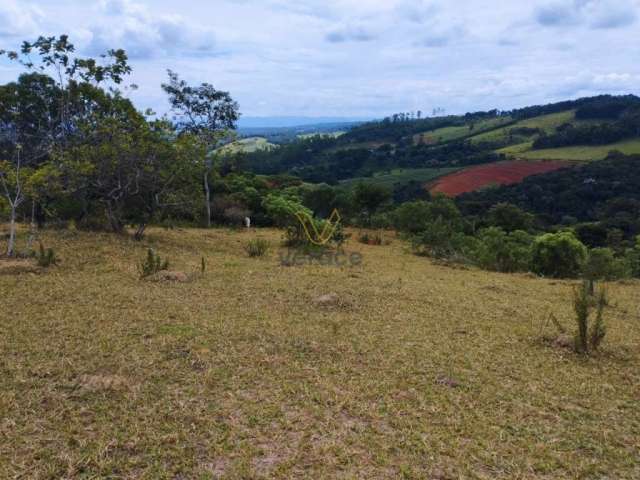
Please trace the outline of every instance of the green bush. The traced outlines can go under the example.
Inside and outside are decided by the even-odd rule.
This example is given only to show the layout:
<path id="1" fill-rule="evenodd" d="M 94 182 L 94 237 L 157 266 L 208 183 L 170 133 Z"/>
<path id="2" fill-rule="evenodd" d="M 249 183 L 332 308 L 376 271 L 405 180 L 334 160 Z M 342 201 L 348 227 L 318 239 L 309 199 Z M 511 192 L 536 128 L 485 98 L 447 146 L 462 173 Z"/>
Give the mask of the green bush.
<path id="1" fill-rule="evenodd" d="M 159 255 L 151 248 L 149 248 L 145 260 L 140 264 L 139 268 L 141 279 L 152 275 L 160 271 L 169 269 L 169 262 L 165 258 L 164 262 Z"/>
<path id="2" fill-rule="evenodd" d="M 531 251 L 532 237 L 525 231 L 517 230 L 507 234 L 503 229 L 496 227 L 489 227 L 478 232 L 478 245 L 474 253 L 474 260 L 480 267 L 485 269 L 503 272 L 508 272 L 527 271 L 531 262 Z"/>
<path id="3" fill-rule="evenodd" d="M 590 250 L 586 261 L 583 267 L 583 278 L 591 282 L 598 280 L 614 280 L 626 276 L 627 270 L 624 260 L 615 258 L 613 250 L 606 248 L 595 248 Z"/>
<path id="4" fill-rule="evenodd" d="M 369 245 L 382 245 L 384 242 L 383 236 L 377 232 L 373 233 L 363 232 L 358 238 L 358 242 Z"/>
<path id="5" fill-rule="evenodd" d="M 587 354 L 592 350 L 597 351 L 606 334 L 606 328 L 603 317 L 604 309 L 607 303 L 605 288 L 600 289 L 594 298 L 590 293 L 589 281 L 584 281 L 581 285 L 574 290 L 574 298 L 573 302 L 574 310 L 576 316 L 577 330 L 575 337 L 575 348 L 577 352 Z M 595 307 L 595 319 L 592 314 Z"/>
<path id="6" fill-rule="evenodd" d="M 266 254 L 270 246 L 269 242 L 267 240 L 259 238 L 250 240 L 245 246 L 245 249 L 249 257 L 260 257 Z"/>
<path id="7" fill-rule="evenodd" d="M 624 258 L 626 266 L 630 275 L 636 278 L 640 277 L 640 236 L 637 236 L 635 246 L 626 250 Z"/>
<path id="8" fill-rule="evenodd" d="M 532 270 L 537 273 L 542 275 L 562 278 L 565 277 L 575 277 L 581 272 L 588 255 L 587 248 L 570 232 L 565 231 L 557 233 L 547 233 L 535 238 L 532 247 L 532 257 L 531 262 Z"/>
<path id="9" fill-rule="evenodd" d="M 37 263 L 40 267 L 48 267 L 52 265 L 57 265 L 57 259 L 54 250 L 50 248 L 45 249 L 41 241 L 39 244 L 39 250 L 36 255 L 36 259 Z"/>

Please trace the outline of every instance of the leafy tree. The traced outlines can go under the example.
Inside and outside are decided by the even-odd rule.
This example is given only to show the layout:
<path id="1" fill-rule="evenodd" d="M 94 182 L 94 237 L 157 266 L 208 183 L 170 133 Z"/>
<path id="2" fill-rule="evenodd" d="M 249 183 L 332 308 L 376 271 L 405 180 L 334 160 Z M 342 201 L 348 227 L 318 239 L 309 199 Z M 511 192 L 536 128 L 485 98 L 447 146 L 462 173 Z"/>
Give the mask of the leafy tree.
<path id="1" fill-rule="evenodd" d="M 389 201 L 391 197 L 391 192 L 385 187 L 373 184 L 360 183 L 355 187 L 353 199 L 355 208 L 362 214 L 364 215 L 365 221 L 368 225 L 370 222 L 371 216 L 385 203 Z"/>
<path id="2" fill-rule="evenodd" d="M 218 146 L 222 139 L 234 129 L 239 116 L 239 107 L 228 92 L 215 89 L 212 84 L 204 83 L 196 87 L 188 85 L 186 81 L 180 79 L 177 73 L 168 70 L 169 83 L 162 84 L 162 89 L 167 93 L 172 110 L 176 115 L 177 126 L 181 134 L 192 135 L 200 146 L 200 152 L 197 159 L 202 172 L 202 178 L 205 195 L 206 221 L 208 228 L 211 224 L 211 206 L 210 175 L 213 168 L 214 156 L 213 150 Z"/>
<path id="3" fill-rule="evenodd" d="M 580 273 L 588 255 L 587 248 L 575 237 L 573 233 L 565 231 L 565 232 L 543 234 L 534 240 L 532 248 L 532 269 L 538 274 L 556 277 L 574 277 Z"/>
<path id="4" fill-rule="evenodd" d="M 86 92 L 96 92 L 102 82 L 120 83 L 125 75 L 130 72 L 126 55 L 123 50 L 111 50 L 102 56 L 102 62 L 89 58 L 78 57 L 66 34 L 59 37 L 40 37 L 34 42 L 24 41 L 19 51 L 0 50 L 0 55 L 22 64 L 30 73 L 21 75 L 17 81 L 0 87 L 0 158 L 3 162 L 0 177 L 4 193 L 10 206 L 10 236 L 8 255 L 14 255 L 15 221 L 17 209 L 24 201 L 26 192 L 24 181 L 27 177 L 25 169 L 35 169 L 52 159 L 52 155 L 57 152 L 59 156 L 63 148 L 78 131 L 78 120 L 94 105 L 87 101 Z M 32 227 L 36 199 L 32 196 Z"/>
<path id="5" fill-rule="evenodd" d="M 532 229 L 535 219 L 534 215 L 524 211 L 514 204 L 504 203 L 499 203 L 491 207 L 487 215 L 487 222 L 492 226 L 499 227 L 508 232 L 520 230 L 528 231 Z"/>
<path id="6" fill-rule="evenodd" d="M 476 262 L 483 268 L 503 272 L 510 272 L 525 271 L 529 268 L 531 257 L 531 250 L 532 238 L 526 231 L 518 230 L 508 233 L 498 227 L 490 227 L 479 231 L 478 236 L 479 241 L 478 247 L 474 254 Z"/>

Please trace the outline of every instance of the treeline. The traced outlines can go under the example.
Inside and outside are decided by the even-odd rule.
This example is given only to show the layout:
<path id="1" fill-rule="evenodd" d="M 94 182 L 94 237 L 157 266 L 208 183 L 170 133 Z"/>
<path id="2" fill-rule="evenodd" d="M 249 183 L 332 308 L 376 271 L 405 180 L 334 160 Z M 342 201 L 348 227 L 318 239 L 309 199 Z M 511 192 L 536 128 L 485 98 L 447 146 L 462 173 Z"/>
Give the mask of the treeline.
<path id="1" fill-rule="evenodd" d="M 284 145 L 271 151 L 259 151 L 244 155 L 243 163 L 253 172 L 261 174 L 274 174 L 282 172 L 297 176 L 307 182 L 335 184 L 342 180 L 357 177 L 367 177 L 378 171 L 396 168 L 415 168 L 471 165 L 496 161 L 504 158 L 492 150 L 502 145 L 485 143 L 481 144 L 462 140 L 451 142 L 441 145 L 413 144 L 412 140 L 404 140 L 395 145 L 387 144 L 369 148 L 352 148 L 336 149 L 332 139 L 324 137 L 315 137 Z"/>
<path id="2" fill-rule="evenodd" d="M 540 229 L 549 230 L 558 225 L 572 227 L 578 238 L 589 247 L 609 247 L 617 251 L 621 251 L 631 246 L 640 232 L 640 156 L 626 156 L 619 153 L 611 153 L 607 159 L 557 171 L 529 177 L 519 184 L 461 195 L 456 202 L 465 215 L 471 217 L 480 216 L 494 205 L 500 203 L 509 203 L 535 215 Z"/>

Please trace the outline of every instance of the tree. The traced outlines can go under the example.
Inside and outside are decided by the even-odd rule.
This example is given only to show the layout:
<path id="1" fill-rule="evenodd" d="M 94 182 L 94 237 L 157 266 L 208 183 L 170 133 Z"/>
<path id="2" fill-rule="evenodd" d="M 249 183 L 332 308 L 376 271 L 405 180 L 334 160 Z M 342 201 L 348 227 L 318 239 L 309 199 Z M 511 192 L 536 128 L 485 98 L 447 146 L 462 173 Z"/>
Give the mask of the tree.
<path id="1" fill-rule="evenodd" d="M 59 37 L 40 37 L 34 42 L 23 42 L 20 51 L 0 50 L 0 55 L 19 63 L 32 73 L 20 75 L 19 80 L 0 87 L 0 159 L 2 163 L 0 170 L 0 184 L 10 207 L 10 232 L 8 255 L 15 255 L 15 224 L 17 209 L 25 200 L 25 189 L 26 169 L 33 170 L 51 161 L 57 147 L 64 147 L 70 138 L 78 133 L 78 122 L 93 106 L 84 95 L 88 92 L 95 92 L 101 83 L 107 81 L 119 84 L 124 76 L 130 72 L 126 55 L 123 50 L 110 50 L 103 57 L 103 64 L 91 58 L 80 58 L 75 55 L 75 47 L 69 42 L 67 34 Z M 32 229 L 34 222 L 36 196 L 32 196 Z"/>
<path id="2" fill-rule="evenodd" d="M 176 122 L 180 133 L 193 135 L 202 148 L 198 159 L 202 172 L 202 177 L 205 196 L 206 219 L 207 227 L 211 226 L 211 197 L 209 177 L 213 167 L 214 157 L 213 151 L 223 138 L 229 134 L 229 130 L 234 130 L 239 116 L 239 106 L 232 98 L 228 92 L 216 90 L 211 84 L 203 83 L 196 87 L 189 86 L 184 80 L 180 80 L 178 74 L 168 69 L 169 83 L 162 84 L 162 89 L 167 93 L 172 110 L 176 115 Z"/>
<path id="3" fill-rule="evenodd" d="M 360 183 L 356 185 L 354 192 L 354 203 L 359 212 L 361 212 L 365 217 L 367 225 L 369 224 L 371 217 L 382 205 L 390 200 L 391 196 L 391 192 L 385 187 L 373 184 Z"/>
<path id="4" fill-rule="evenodd" d="M 488 223 L 492 226 L 499 227 L 508 232 L 519 230 L 528 231 L 532 229 L 535 219 L 534 215 L 524 211 L 515 205 L 504 202 L 503 203 L 499 203 L 491 207 L 488 213 L 487 218 Z"/>
<path id="5" fill-rule="evenodd" d="M 532 267 L 535 272 L 539 274 L 555 277 L 574 277 L 580 273 L 587 258 L 588 252 L 586 247 L 575 237 L 573 233 L 564 231 L 566 232 L 550 233 L 544 234 L 536 238 L 533 243 L 532 250 Z"/>

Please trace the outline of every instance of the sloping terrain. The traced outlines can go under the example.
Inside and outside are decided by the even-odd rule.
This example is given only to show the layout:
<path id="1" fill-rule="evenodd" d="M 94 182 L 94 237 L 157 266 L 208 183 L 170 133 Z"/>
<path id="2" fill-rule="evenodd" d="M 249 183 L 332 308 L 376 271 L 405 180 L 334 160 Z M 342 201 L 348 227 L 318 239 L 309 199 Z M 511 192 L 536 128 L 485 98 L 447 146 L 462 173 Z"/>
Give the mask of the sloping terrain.
<path id="1" fill-rule="evenodd" d="M 432 194 L 443 193 L 448 196 L 455 196 L 495 185 L 508 185 L 518 183 L 528 176 L 552 171 L 569 166 L 569 162 L 555 161 L 529 161 L 513 160 L 470 167 L 458 172 L 447 175 L 438 179 L 429 189 Z"/>
<path id="2" fill-rule="evenodd" d="M 362 253 L 362 266 L 280 266 L 277 253 L 280 231 L 172 230 L 152 229 L 144 242 L 103 234 L 44 232 L 43 242 L 57 250 L 61 264 L 42 274 L 0 275 L 0 478 L 454 478 L 509 479 L 640 478 L 640 360 L 640 322 L 636 282 L 609 285 L 608 335 L 601 355 L 587 359 L 539 341 L 550 312 L 572 328 L 571 282 L 448 268 L 410 254 L 401 240 L 380 248 L 349 242 L 345 251 Z M 151 245 L 178 270 L 196 272 L 204 255 L 207 271 L 186 284 L 139 281 L 136 266 Z M 274 247 L 268 258 L 248 259 L 242 245 L 256 235 L 269 239 Z M 333 302 L 319 302 L 318 297 L 332 293 Z"/>

